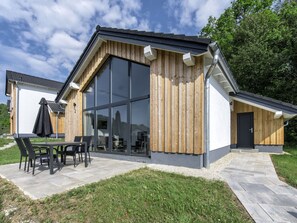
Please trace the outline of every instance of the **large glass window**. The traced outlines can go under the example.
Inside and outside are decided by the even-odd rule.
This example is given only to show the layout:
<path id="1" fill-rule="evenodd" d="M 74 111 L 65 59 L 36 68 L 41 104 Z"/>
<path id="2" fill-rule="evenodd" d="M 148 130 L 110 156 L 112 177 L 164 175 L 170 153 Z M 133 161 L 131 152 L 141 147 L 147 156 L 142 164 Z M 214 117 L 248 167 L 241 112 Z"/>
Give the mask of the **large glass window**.
<path id="1" fill-rule="evenodd" d="M 144 99 L 146 100 L 143 100 L 132 102 L 131 107 L 131 147 L 132 153 L 147 155 L 148 155 L 149 145 L 150 122 L 150 115 L 149 117 L 150 104 L 149 99 Z"/>
<path id="2" fill-rule="evenodd" d="M 110 74 L 109 66 L 108 62 L 107 64 L 104 64 L 104 65 L 100 70 L 97 77 L 97 106 L 108 104 L 110 101 L 110 77 L 109 72 Z"/>
<path id="3" fill-rule="evenodd" d="M 85 91 L 84 94 L 84 109 L 90 108 L 94 107 L 95 93 L 95 89 L 94 80 Z"/>
<path id="4" fill-rule="evenodd" d="M 148 95 L 149 95 L 150 91 L 150 84 L 149 86 L 150 79 L 149 72 L 150 74 L 149 67 L 134 63 L 131 63 L 131 93 L 132 98 Z"/>
<path id="5" fill-rule="evenodd" d="M 107 109 L 101 109 L 96 111 L 97 119 L 97 150 L 102 150 L 107 151 L 108 147 L 109 135 L 109 110 Z"/>
<path id="6" fill-rule="evenodd" d="M 87 136 L 94 136 L 94 111 L 92 110 L 88 111 L 83 112 L 83 116 L 84 130 L 84 135 Z"/>
<path id="7" fill-rule="evenodd" d="M 129 95 L 129 85 L 128 66 L 128 61 L 119 59 L 120 58 L 113 58 L 112 61 L 112 102 L 116 102 L 121 101 L 128 99 Z"/>
<path id="8" fill-rule="evenodd" d="M 127 119 L 127 105 L 121 105 L 123 106 L 113 107 L 112 110 L 112 150 L 118 152 L 127 152 L 127 144 L 129 136 L 129 127 Z"/>
<path id="9" fill-rule="evenodd" d="M 94 145 L 93 150 L 104 152 L 146 156 L 149 154 L 149 147 L 150 119 L 149 115 L 150 105 L 149 95 L 150 89 L 150 70 L 148 66 L 136 63 L 116 57 L 110 57 L 100 69 L 89 86 L 84 92 L 83 120 L 84 126 L 84 135 L 90 135 L 94 136 Z"/>

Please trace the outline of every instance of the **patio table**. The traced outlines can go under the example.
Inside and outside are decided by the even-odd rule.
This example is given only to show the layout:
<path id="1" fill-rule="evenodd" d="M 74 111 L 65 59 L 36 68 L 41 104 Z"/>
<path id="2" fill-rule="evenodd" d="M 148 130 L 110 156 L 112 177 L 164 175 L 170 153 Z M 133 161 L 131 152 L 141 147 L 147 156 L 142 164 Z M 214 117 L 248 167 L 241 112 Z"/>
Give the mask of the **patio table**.
<path id="1" fill-rule="evenodd" d="M 50 168 L 50 174 L 52 174 L 54 173 L 53 168 L 53 151 L 54 147 L 62 146 L 80 146 L 84 145 L 85 147 L 85 167 L 89 166 L 88 165 L 87 156 L 87 143 L 85 142 L 44 142 L 40 143 L 35 143 L 32 145 L 42 147 L 47 147 L 49 148 L 50 156 L 49 166 Z"/>

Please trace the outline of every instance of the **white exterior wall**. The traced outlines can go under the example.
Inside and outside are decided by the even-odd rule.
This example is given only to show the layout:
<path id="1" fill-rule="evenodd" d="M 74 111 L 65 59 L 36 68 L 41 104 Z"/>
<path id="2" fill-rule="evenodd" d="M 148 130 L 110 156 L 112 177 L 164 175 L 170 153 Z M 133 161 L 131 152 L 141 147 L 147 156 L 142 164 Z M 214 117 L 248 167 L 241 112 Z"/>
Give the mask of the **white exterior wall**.
<path id="1" fill-rule="evenodd" d="M 210 130 L 209 134 L 210 146 L 210 151 L 221 148 L 227 146 L 231 145 L 231 113 L 230 108 L 229 97 L 228 93 L 224 91 L 220 84 L 212 77 L 210 77 L 210 107 L 209 111 L 210 119 Z"/>
<path id="2" fill-rule="evenodd" d="M 32 134 L 32 132 L 35 122 L 38 111 L 40 106 L 39 103 L 42 97 L 43 97 L 47 100 L 55 101 L 54 100 L 57 94 L 57 92 L 53 90 L 45 89 L 35 86 L 26 85 L 22 84 L 18 84 L 19 88 L 19 100 L 18 104 L 19 124 L 19 133 L 16 129 L 16 133 L 23 134 Z"/>

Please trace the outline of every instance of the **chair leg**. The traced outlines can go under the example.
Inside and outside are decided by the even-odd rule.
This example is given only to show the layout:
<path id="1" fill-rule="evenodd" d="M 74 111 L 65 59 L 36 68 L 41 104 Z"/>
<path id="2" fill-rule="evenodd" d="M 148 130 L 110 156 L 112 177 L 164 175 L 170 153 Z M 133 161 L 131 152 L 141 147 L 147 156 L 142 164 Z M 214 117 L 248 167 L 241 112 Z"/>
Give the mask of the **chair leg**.
<path id="1" fill-rule="evenodd" d="M 76 152 L 73 157 L 74 163 L 74 167 L 76 167 Z"/>
<path id="2" fill-rule="evenodd" d="M 32 175 L 34 175 L 35 167 L 36 159 L 34 159 L 33 168 Z"/>
<path id="3" fill-rule="evenodd" d="M 29 168 L 31 162 L 32 165 L 32 159 L 29 158 L 27 166 L 27 172 L 29 172 Z"/>
<path id="4" fill-rule="evenodd" d="M 88 152 L 89 156 L 89 163 L 91 163 L 90 154 L 90 152 Z"/>
<path id="5" fill-rule="evenodd" d="M 24 171 L 26 171 L 27 159 L 27 155 L 25 158 L 25 162 Z"/>
<path id="6" fill-rule="evenodd" d="M 21 169 L 22 156 L 21 154 L 20 158 L 19 169 Z"/>

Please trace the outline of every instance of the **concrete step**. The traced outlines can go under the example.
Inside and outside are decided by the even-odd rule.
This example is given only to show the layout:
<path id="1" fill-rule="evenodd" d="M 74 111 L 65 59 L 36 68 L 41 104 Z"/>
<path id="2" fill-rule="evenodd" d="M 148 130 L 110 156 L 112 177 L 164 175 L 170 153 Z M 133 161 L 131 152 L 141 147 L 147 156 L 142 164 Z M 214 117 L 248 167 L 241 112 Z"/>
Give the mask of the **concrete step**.
<path id="1" fill-rule="evenodd" d="M 231 149 L 231 152 L 238 153 L 257 153 L 260 151 L 258 149 L 254 149 L 246 148 L 248 149 L 241 148 L 239 149 Z"/>

